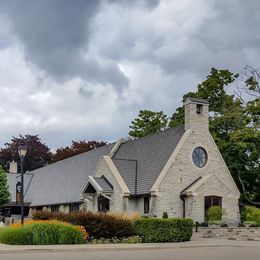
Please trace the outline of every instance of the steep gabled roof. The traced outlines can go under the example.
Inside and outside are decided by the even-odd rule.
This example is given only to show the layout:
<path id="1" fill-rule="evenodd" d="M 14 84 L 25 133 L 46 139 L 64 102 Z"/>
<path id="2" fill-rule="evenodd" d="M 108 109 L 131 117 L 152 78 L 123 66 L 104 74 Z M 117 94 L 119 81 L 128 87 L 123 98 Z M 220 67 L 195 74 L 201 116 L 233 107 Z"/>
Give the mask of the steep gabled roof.
<path id="1" fill-rule="evenodd" d="M 89 151 L 49 165 L 35 170 L 25 175 L 25 202 L 31 202 L 31 206 L 42 206 L 47 205 L 80 202 L 81 191 L 89 176 L 94 176 L 99 160 L 105 155 L 109 155 L 115 144 L 110 144 L 105 146 Z M 129 141 L 120 145 L 112 159 L 114 163 L 130 191 L 132 195 L 137 195 L 148 194 L 151 188 L 154 183 L 179 142 L 184 133 L 184 125 L 175 127 L 138 139 Z M 8 174 L 8 182 L 12 195 L 12 201 L 15 201 L 15 196 L 16 174 Z M 96 178 L 96 181 L 107 191 L 111 192 L 113 188 L 109 186 L 104 178 Z"/>
<path id="2" fill-rule="evenodd" d="M 31 202 L 31 206 L 35 206 L 66 203 L 79 202 L 80 200 L 80 192 L 88 176 L 94 175 L 98 163 L 102 156 L 109 154 L 114 144 L 110 144 L 95 149 L 46 166 L 35 170 L 30 173 L 34 175 L 31 184 L 26 195 L 26 200 Z"/>
<path id="3" fill-rule="evenodd" d="M 126 143 L 122 144 L 114 156 L 113 161 L 122 177 L 130 190 L 131 194 L 136 195 L 146 194 L 149 193 L 151 188 L 154 183 L 179 142 L 184 133 L 184 126 L 180 125 L 154 134 L 149 135 L 145 137 L 130 141 Z"/>
<path id="4" fill-rule="evenodd" d="M 113 187 L 111 183 L 103 176 L 101 177 L 94 177 L 95 180 L 101 188 L 102 188 L 103 192 L 113 192 Z"/>

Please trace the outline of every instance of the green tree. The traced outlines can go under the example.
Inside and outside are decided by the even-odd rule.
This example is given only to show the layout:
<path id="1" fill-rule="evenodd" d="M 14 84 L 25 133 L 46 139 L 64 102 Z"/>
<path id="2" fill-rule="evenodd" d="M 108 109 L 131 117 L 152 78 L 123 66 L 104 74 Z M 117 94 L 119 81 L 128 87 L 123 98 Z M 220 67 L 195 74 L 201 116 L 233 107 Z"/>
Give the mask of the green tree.
<path id="1" fill-rule="evenodd" d="M 7 178 L 5 173 L 2 167 L 0 165 L 0 210 L 2 210 L 5 205 L 9 202 L 11 198 L 11 194 L 10 194 L 7 182 Z"/>
<path id="2" fill-rule="evenodd" d="M 130 126 L 129 126 L 132 130 L 129 131 L 129 136 L 135 138 L 139 138 L 156 132 L 162 130 L 166 129 L 168 125 L 168 120 L 167 115 L 164 114 L 163 111 L 158 112 L 154 112 L 149 110 L 140 110 L 140 111 L 137 118 L 132 121 Z"/>
<path id="3" fill-rule="evenodd" d="M 238 76 L 238 74 L 234 74 L 227 70 L 219 70 L 212 68 L 209 75 L 208 74 L 207 79 L 198 85 L 198 89 L 196 92 L 192 92 L 186 93 L 183 97 L 183 101 L 188 97 L 193 97 L 205 99 L 209 100 L 210 108 L 210 112 L 213 112 L 213 119 L 220 114 L 226 113 L 224 112 L 229 110 L 232 105 L 233 107 L 233 96 L 226 93 L 225 87 L 234 82 Z M 184 110 L 183 106 L 176 109 L 176 112 L 172 115 L 171 120 L 168 127 L 173 127 L 181 123 L 184 123 Z M 241 101 L 237 101 L 237 105 L 239 105 Z"/>

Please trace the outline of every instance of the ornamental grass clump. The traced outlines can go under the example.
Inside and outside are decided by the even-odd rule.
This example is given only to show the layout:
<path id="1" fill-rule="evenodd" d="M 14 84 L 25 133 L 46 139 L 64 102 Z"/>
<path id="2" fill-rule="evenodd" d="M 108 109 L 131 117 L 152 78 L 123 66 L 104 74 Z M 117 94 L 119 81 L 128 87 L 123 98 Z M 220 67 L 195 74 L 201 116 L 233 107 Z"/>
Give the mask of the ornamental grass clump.
<path id="1" fill-rule="evenodd" d="M 34 222 L 28 223 L 23 226 L 17 224 L 6 228 L 0 231 L 0 242 L 2 243 L 14 245 L 41 245 L 64 244 L 81 244 L 85 242 L 84 234 L 76 227 L 70 224 L 62 222 L 56 221 L 38 221 Z"/>

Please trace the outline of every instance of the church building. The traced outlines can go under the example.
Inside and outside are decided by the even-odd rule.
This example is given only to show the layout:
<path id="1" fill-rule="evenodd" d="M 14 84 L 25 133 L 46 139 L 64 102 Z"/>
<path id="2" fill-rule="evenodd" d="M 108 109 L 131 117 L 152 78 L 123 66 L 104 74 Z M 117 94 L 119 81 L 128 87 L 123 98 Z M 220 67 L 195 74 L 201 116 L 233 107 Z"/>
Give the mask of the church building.
<path id="1" fill-rule="evenodd" d="M 94 211 L 135 212 L 153 217 L 162 217 L 163 213 L 167 212 L 169 217 L 191 218 L 195 221 L 204 222 L 207 209 L 212 206 L 217 205 L 224 209 L 223 220 L 238 222 L 240 217 L 238 200 L 240 196 L 239 191 L 220 152 L 209 131 L 208 104 L 206 100 L 194 98 L 188 98 L 184 101 L 185 115 L 185 124 L 137 139 L 127 141 L 120 139 L 116 142 L 49 165 L 35 170 L 25 174 L 25 203 L 29 216 L 33 211 L 46 210 L 54 212 L 60 211 L 65 212 L 84 210 Z M 8 180 L 9 185 L 12 195 L 12 200 L 7 207 L 10 216 L 17 214 L 16 193 L 17 174 L 8 173 Z"/>

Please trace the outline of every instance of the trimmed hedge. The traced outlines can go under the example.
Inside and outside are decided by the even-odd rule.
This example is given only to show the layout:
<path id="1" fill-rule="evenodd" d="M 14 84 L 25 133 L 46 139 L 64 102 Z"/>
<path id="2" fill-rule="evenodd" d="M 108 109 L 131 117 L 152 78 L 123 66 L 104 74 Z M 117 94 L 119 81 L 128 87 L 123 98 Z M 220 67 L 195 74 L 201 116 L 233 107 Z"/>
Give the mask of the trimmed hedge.
<path id="1" fill-rule="evenodd" d="M 132 223 L 128 218 L 114 216 L 107 214 L 102 213 L 84 212 L 60 213 L 62 212 L 53 213 L 45 211 L 37 212 L 32 215 L 35 220 L 49 220 L 54 219 L 70 223 L 74 225 L 79 225 L 84 227 L 87 231 L 91 237 L 100 238 L 110 238 L 114 237 L 119 238 L 128 237 L 134 235 L 134 232 Z"/>
<path id="2" fill-rule="evenodd" d="M 188 241 L 191 239 L 193 227 L 193 221 L 190 219 L 173 218 L 163 219 L 156 219 L 158 218 L 151 219 L 141 219 L 134 221 L 134 229 L 135 233 L 141 237 L 143 242 L 179 242 Z"/>
<path id="3" fill-rule="evenodd" d="M 85 243 L 84 234 L 83 236 L 82 232 L 72 225 L 66 223 L 52 222 L 45 222 L 47 223 L 41 222 L 43 223 L 33 223 L 22 226 L 7 227 L 1 230 L 0 235 L 0 242 L 5 244 L 18 245 L 41 245 L 64 244 L 81 244 Z"/>

